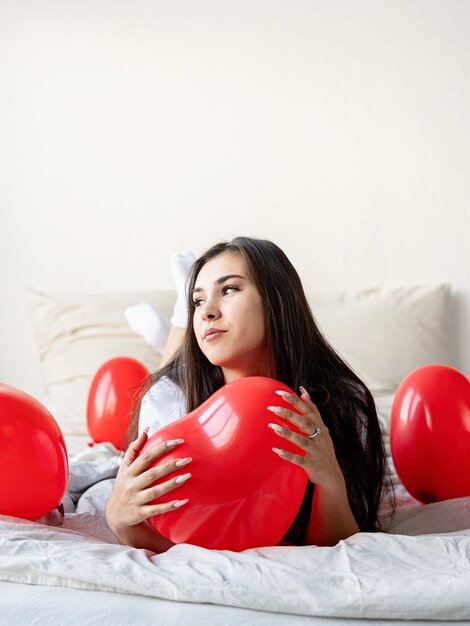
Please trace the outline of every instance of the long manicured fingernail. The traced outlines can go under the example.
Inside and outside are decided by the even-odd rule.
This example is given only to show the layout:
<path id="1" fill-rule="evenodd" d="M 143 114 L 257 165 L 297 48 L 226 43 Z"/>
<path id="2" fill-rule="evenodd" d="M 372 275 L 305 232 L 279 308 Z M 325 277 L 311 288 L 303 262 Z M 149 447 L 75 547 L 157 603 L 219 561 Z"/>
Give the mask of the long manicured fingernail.
<path id="1" fill-rule="evenodd" d="M 305 395 L 309 396 L 309 394 L 306 389 L 302 386 L 299 387 L 299 388 L 302 394 L 307 394 Z"/>
<path id="2" fill-rule="evenodd" d="M 290 397 L 291 394 L 283 390 L 276 390 L 275 392 L 276 394 L 282 396 L 280 397 L 286 398 Z"/>
<path id="3" fill-rule="evenodd" d="M 190 457 L 186 457 L 188 458 L 179 459 L 179 460 L 175 462 L 175 466 L 178 468 L 180 468 L 184 466 L 192 461 L 192 458 Z"/>
<path id="4" fill-rule="evenodd" d="M 190 478 L 191 477 L 191 473 L 187 473 L 183 475 L 177 477 L 175 481 L 178 484 L 180 484 L 184 482 Z"/>
<path id="5" fill-rule="evenodd" d="M 286 451 L 285 451 L 281 449 L 275 448 L 273 446 L 272 451 L 274 452 L 280 456 L 283 457 L 287 456 L 286 455 Z"/>
<path id="6" fill-rule="evenodd" d="M 148 433 L 150 429 L 150 428 L 151 427 L 147 426 L 142 433 L 143 434 L 148 434 Z"/>
<path id="7" fill-rule="evenodd" d="M 190 500 L 187 498 L 183 500 L 174 501 L 173 508 L 175 508 L 175 509 L 180 507 L 187 503 Z"/>
<path id="8" fill-rule="evenodd" d="M 170 448 L 180 444 L 184 442 L 184 440 L 182 439 L 173 439 L 175 440 L 171 440 L 166 443 L 166 446 Z"/>
<path id="9" fill-rule="evenodd" d="M 276 415 L 283 416 L 284 414 L 284 409 L 280 407 L 274 406 L 268 406 L 267 409 L 268 410 L 276 414 Z"/>
<path id="10" fill-rule="evenodd" d="M 284 433 L 285 431 L 285 429 L 281 426 L 277 424 L 273 423 L 268 423 L 268 426 L 276 432 L 280 434 Z"/>

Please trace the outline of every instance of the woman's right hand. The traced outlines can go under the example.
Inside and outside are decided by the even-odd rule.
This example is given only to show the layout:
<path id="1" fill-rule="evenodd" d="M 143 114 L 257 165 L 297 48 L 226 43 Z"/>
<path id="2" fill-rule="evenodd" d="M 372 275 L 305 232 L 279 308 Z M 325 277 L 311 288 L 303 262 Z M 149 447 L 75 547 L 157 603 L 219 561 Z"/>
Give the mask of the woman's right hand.
<path id="1" fill-rule="evenodd" d="M 138 455 L 149 438 L 145 430 L 129 447 L 126 452 L 116 477 L 114 486 L 106 507 L 106 519 L 111 530 L 120 540 L 122 535 L 129 527 L 139 525 L 151 516 L 162 514 L 184 505 L 188 500 L 169 499 L 154 504 L 150 504 L 153 500 L 164 496 L 186 482 L 190 477 L 191 473 L 181 473 L 168 480 L 152 486 L 157 481 L 187 465 L 192 459 L 188 457 L 179 459 L 148 469 L 151 464 L 182 443 L 183 439 L 177 439 L 159 444 L 146 450 L 142 455 Z"/>

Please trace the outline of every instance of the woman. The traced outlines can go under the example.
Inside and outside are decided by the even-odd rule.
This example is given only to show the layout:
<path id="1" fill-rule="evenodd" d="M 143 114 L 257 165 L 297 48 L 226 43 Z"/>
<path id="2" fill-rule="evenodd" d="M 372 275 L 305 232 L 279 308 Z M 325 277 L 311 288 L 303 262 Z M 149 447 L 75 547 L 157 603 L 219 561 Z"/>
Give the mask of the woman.
<path id="1" fill-rule="evenodd" d="M 286 398 L 293 411 L 270 407 L 271 412 L 281 415 L 304 434 L 269 424 L 279 436 L 279 447 L 272 450 L 287 462 L 302 466 L 309 480 L 303 503 L 285 540 L 295 544 L 333 545 L 359 531 L 371 531 L 378 528 L 378 507 L 384 492 L 385 456 L 374 402 L 370 392 L 325 340 L 315 323 L 297 273 L 284 253 L 270 241 L 241 237 L 217 244 L 194 262 L 189 282 L 188 325 L 183 344 L 169 363 L 149 379 L 142 402 L 131 423 L 130 434 L 134 438 L 140 425 L 141 433 L 127 449 L 106 512 L 108 524 L 121 543 L 162 552 L 174 544 L 156 532 L 144 521 L 150 516 L 163 514 L 188 502 L 177 498 L 177 486 L 191 479 L 190 468 L 191 459 L 185 458 L 148 470 L 152 462 L 180 444 L 182 440 L 167 442 L 155 447 L 139 457 L 139 452 L 147 441 L 149 428 L 155 430 L 193 410 L 225 384 L 245 376 L 265 376 L 273 378 L 300 392 L 300 398 L 291 395 Z M 287 453 L 282 447 L 283 439 L 295 442 L 300 454 Z M 151 484 L 171 474 L 171 478 L 152 488 Z M 148 504 L 157 497 L 158 504 Z"/>

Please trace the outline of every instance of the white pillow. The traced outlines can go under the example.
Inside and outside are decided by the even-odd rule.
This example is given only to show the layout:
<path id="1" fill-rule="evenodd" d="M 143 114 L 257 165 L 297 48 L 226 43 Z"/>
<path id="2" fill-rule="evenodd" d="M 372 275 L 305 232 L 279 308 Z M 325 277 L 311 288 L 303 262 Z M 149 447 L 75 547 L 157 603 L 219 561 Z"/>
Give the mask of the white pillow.
<path id="1" fill-rule="evenodd" d="M 101 365 L 110 358 L 118 356 L 129 356 L 141 361 L 153 372 L 158 366 L 159 356 L 136 334 L 128 327 L 122 312 L 128 305 L 149 301 L 168 323 L 175 298 L 175 292 L 159 291 L 73 296 L 47 294 L 31 291 L 29 308 L 39 353 L 41 370 L 46 392 L 44 402 L 58 422 L 68 443 L 87 440 L 86 417 L 86 405 L 89 387 L 93 376 Z M 392 290 L 374 289 L 353 293 L 312 294 L 309 298 L 315 316 L 320 326 L 335 348 L 370 388 L 379 403 L 381 396 L 387 397 L 394 392 L 403 378 L 417 367 L 431 363 L 447 363 L 449 358 L 448 320 L 449 289 L 446 285 L 435 287 L 415 287 Z M 382 415 L 383 429 L 387 431 L 387 416 Z"/>

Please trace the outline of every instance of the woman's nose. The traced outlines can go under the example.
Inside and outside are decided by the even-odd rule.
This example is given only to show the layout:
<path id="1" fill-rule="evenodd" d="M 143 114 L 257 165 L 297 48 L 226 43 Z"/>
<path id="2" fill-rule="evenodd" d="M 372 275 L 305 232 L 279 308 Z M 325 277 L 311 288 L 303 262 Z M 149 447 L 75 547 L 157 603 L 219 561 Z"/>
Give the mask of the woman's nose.
<path id="1" fill-rule="evenodd" d="M 220 312 L 217 306 L 216 306 L 212 303 L 209 301 L 207 301 L 202 308 L 202 318 L 205 320 L 209 320 L 218 319 L 220 316 Z"/>

